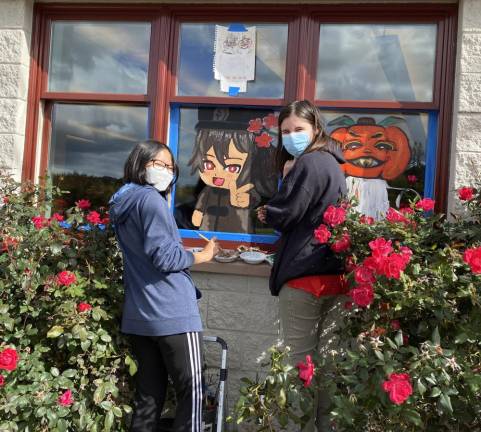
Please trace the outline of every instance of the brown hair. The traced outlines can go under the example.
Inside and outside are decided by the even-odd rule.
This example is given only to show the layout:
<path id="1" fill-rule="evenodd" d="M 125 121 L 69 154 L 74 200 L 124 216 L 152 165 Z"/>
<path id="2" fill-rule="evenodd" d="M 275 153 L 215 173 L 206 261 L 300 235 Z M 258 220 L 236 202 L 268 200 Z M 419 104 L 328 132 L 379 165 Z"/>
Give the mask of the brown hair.
<path id="1" fill-rule="evenodd" d="M 278 119 L 278 129 L 279 127 L 278 144 L 276 154 L 276 169 L 282 174 L 285 162 L 293 158 L 285 149 L 282 143 L 282 135 L 281 126 L 283 121 L 292 115 L 294 115 L 310 123 L 315 133 L 312 141 L 304 153 L 315 151 L 325 151 L 334 152 L 340 148 L 338 142 L 327 135 L 319 109 L 308 100 L 303 100 L 299 101 L 294 101 L 290 103 L 281 110 Z"/>

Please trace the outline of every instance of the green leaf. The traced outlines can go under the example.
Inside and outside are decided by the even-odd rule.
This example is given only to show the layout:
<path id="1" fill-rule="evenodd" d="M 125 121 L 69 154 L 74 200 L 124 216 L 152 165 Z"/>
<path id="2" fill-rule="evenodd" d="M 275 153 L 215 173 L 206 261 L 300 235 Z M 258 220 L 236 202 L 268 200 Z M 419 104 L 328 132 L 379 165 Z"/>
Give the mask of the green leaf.
<path id="1" fill-rule="evenodd" d="M 116 417 L 121 418 L 123 415 L 122 410 L 118 407 L 114 407 L 113 406 L 112 411 L 115 416 Z"/>
<path id="2" fill-rule="evenodd" d="M 47 337 L 50 338 L 56 338 L 62 334 L 63 334 L 64 330 L 65 329 L 61 326 L 56 325 L 51 328 L 47 334 Z"/>
<path id="3" fill-rule="evenodd" d="M 93 397 L 94 401 L 96 404 L 100 404 L 100 402 L 104 400 L 106 393 L 106 383 L 101 383 L 97 388 L 94 393 Z"/>
<path id="4" fill-rule="evenodd" d="M 440 387 L 433 387 L 431 392 L 430 397 L 434 397 L 434 398 L 439 396 L 442 393 L 440 389 L 438 388 Z"/>
<path id="5" fill-rule="evenodd" d="M 133 359 L 128 355 L 126 355 L 125 362 L 126 365 L 129 366 L 129 374 L 132 376 L 136 374 L 137 370 L 137 365 L 134 359 Z"/>
<path id="6" fill-rule="evenodd" d="M 103 432 L 109 432 L 111 429 L 114 422 L 114 415 L 112 411 L 109 411 L 105 417 L 104 426 Z"/>
<path id="7" fill-rule="evenodd" d="M 383 363 L 384 361 L 384 356 L 382 352 L 378 350 L 375 350 L 374 353 L 378 359 L 382 361 Z"/>
<path id="8" fill-rule="evenodd" d="M 423 395 L 427 390 L 426 386 L 422 383 L 421 379 L 418 379 L 417 382 L 417 389 L 420 394 Z"/>
<path id="9" fill-rule="evenodd" d="M 446 409 L 451 413 L 453 413 L 453 408 L 452 408 L 450 396 L 449 396 L 446 394 L 442 394 L 439 400 L 442 407 Z"/>
<path id="10" fill-rule="evenodd" d="M 404 410 L 402 414 L 404 418 L 405 418 L 417 426 L 422 426 L 422 420 L 420 415 L 417 411 L 413 410 Z"/>
<path id="11" fill-rule="evenodd" d="M 396 333 L 395 337 L 395 341 L 397 346 L 400 347 L 404 345 L 403 334 L 404 333 L 400 330 Z"/>
<path id="12" fill-rule="evenodd" d="M 60 373 L 58 369 L 59 368 L 53 367 L 50 369 L 50 373 L 55 377 L 58 377 Z"/>
<path id="13" fill-rule="evenodd" d="M 284 408 L 286 404 L 287 400 L 286 394 L 284 388 L 281 388 L 276 398 L 278 404 L 280 408 Z"/>
<path id="14" fill-rule="evenodd" d="M 437 325 L 432 334 L 431 340 L 435 346 L 439 346 L 441 345 L 440 334 Z"/>

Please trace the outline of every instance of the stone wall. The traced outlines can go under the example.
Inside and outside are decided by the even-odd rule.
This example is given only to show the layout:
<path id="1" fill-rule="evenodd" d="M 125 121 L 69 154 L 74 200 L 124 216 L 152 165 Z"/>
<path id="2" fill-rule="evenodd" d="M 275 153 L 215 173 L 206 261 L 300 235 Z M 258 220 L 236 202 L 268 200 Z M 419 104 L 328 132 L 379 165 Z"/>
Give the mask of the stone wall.
<path id="1" fill-rule="evenodd" d="M 30 57 L 29 50 L 31 35 L 33 0 L 0 0 L 0 170 L 6 170 L 13 174 L 16 179 L 20 179 L 23 157 L 28 84 Z"/>
<path id="2" fill-rule="evenodd" d="M 450 187 L 451 191 L 463 185 L 473 185 L 476 181 L 481 185 L 481 0 L 463 0 L 460 2 L 458 32 L 457 63 L 453 127 L 453 134 L 451 152 Z M 449 210 L 454 210 L 456 206 L 456 200 L 451 192 Z"/>
<path id="3" fill-rule="evenodd" d="M 270 294 L 268 287 L 268 279 L 263 277 L 255 277 L 202 272 L 193 272 L 193 278 L 203 295 L 200 304 L 205 334 L 222 337 L 228 343 L 228 411 L 232 409 L 239 395 L 240 378 L 244 376 L 253 377 L 262 369 L 260 364 L 266 349 L 278 342 L 278 300 Z M 207 365 L 210 367 L 220 365 L 220 351 L 216 344 L 207 344 L 205 348 Z"/>

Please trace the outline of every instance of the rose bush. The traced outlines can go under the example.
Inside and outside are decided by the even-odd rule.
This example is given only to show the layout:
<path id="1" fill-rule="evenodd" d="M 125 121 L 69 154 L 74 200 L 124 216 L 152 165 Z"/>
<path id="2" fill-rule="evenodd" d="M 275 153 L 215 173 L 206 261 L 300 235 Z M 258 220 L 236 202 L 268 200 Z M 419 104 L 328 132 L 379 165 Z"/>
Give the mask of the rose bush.
<path id="1" fill-rule="evenodd" d="M 22 189 L 8 177 L 1 177 L 0 182 L 0 292 L 0 431 L 124 431 L 131 408 L 127 405 L 131 397 L 130 374 L 135 372 L 135 364 L 128 353 L 128 347 L 119 333 L 120 308 L 123 294 L 121 283 L 121 261 L 105 209 L 90 210 L 90 202 L 86 199 L 78 201 L 76 207 L 48 216 L 53 200 L 58 198 L 59 192 L 50 187 L 23 185 Z"/>
<path id="2" fill-rule="evenodd" d="M 327 357 L 312 356 L 315 370 L 328 369 L 330 379 L 323 382 L 313 379 L 318 390 L 331 394 L 331 419 L 336 431 L 456 431 L 481 430 L 481 190 L 465 187 L 458 191 L 458 197 L 466 209 L 465 213 L 450 220 L 433 213 L 434 201 L 427 198 L 411 203 L 410 207 L 399 210 L 390 209 L 386 219 L 378 222 L 357 214 L 349 204 L 330 208 L 321 226 L 313 234 L 314 238 L 345 258 L 350 300 L 345 304 L 346 314 L 340 320 L 339 337 L 344 343 Z M 303 391 L 304 379 L 290 368 L 289 393 L 282 384 L 270 388 L 267 380 L 258 380 L 256 394 L 266 398 L 283 390 L 286 397 L 284 412 L 293 414 L 280 424 L 298 423 L 298 394 Z M 253 383 L 248 381 L 242 394 L 250 396 L 239 401 L 236 410 L 241 422 L 259 423 L 264 413 L 262 409 L 248 410 L 248 403 L 256 407 L 256 396 L 252 393 Z M 276 375 L 271 369 L 268 376 Z"/>

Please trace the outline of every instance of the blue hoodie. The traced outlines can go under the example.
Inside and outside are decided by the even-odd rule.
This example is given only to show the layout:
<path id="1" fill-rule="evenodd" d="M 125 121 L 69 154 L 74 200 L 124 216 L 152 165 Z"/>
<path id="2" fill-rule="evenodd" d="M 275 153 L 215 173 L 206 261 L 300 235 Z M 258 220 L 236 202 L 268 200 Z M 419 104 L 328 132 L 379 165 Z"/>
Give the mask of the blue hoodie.
<path id="1" fill-rule="evenodd" d="M 122 186 L 110 199 L 110 215 L 120 247 L 123 253 L 125 294 L 121 329 L 123 333 L 150 336 L 162 336 L 190 332 L 197 332 L 203 330 L 197 302 L 197 290 L 187 269 L 194 263 L 194 257 L 192 253 L 185 250 L 182 244 L 176 223 L 165 199 L 155 188 L 149 185 L 142 186 L 132 183 Z"/>

